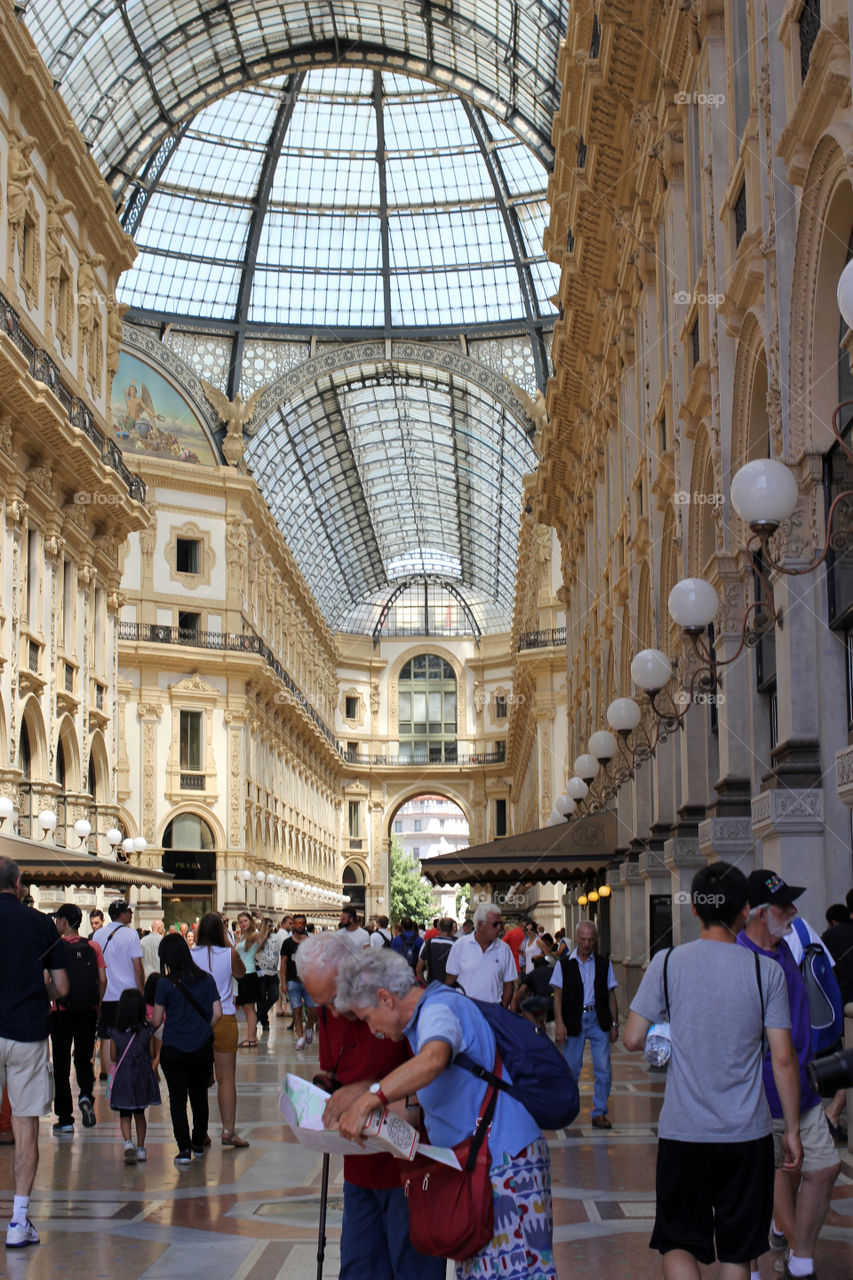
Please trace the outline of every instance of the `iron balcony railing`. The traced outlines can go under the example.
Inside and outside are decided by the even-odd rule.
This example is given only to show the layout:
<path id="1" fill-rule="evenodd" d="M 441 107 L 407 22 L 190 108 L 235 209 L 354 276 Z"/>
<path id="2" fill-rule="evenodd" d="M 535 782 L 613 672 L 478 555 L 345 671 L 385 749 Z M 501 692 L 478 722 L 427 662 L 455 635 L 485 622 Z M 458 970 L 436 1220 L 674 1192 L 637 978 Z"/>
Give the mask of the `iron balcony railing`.
<path id="1" fill-rule="evenodd" d="M 191 628 L 181 628 L 162 625 L 130 622 L 120 622 L 119 627 L 119 640 L 181 645 L 230 652 L 254 653 L 263 658 L 267 665 L 284 684 L 295 705 L 299 706 L 336 750 L 341 750 L 334 734 L 267 645 L 256 635 L 202 631 Z"/>
<path id="2" fill-rule="evenodd" d="M 346 763 L 363 766 L 426 767 L 433 768 L 501 764 L 505 763 L 505 748 L 490 752 L 446 755 L 444 759 L 408 758 L 395 755 L 351 752 L 342 752 Z"/>
<path id="3" fill-rule="evenodd" d="M 566 627 L 521 633 L 519 640 L 518 649 L 523 650 L 550 647 L 560 647 L 566 645 Z"/>
<path id="4" fill-rule="evenodd" d="M 121 451 L 116 443 L 106 438 L 98 428 L 88 407 L 66 387 L 54 362 L 46 351 L 35 346 L 22 330 L 18 314 L 4 296 L 0 293 L 0 328 L 27 359 L 30 374 L 38 381 L 46 385 L 61 403 L 71 424 L 85 433 L 97 448 L 101 460 L 121 477 L 131 498 L 141 503 L 145 503 L 146 487 L 141 478 L 131 472 L 124 462 Z"/>

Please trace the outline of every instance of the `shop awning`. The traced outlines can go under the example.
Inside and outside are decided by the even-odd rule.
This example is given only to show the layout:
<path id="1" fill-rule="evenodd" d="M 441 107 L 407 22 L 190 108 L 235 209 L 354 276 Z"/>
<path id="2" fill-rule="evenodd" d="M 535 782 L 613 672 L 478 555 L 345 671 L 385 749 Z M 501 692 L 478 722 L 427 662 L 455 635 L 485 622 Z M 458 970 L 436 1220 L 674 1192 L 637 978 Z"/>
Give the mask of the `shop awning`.
<path id="1" fill-rule="evenodd" d="M 19 864 L 23 883 L 43 885 L 132 886 L 154 886 L 165 889 L 172 888 L 173 877 L 160 870 L 100 857 L 44 842 L 10 834 L 0 834 L 0 856 L 11 858 Z"/>
<path id="2" fill-rule="evenodd" d="M 615 813 L 604 812 L 553 827 L 547 827 L 454 851 L 422 862 L 422 874 L 434 884 L 491 883 L 509 881 L 539 883 L 581 881 L 589 875 L 605 870 L 616 857 L 617 839 L 617 821 Z"/>

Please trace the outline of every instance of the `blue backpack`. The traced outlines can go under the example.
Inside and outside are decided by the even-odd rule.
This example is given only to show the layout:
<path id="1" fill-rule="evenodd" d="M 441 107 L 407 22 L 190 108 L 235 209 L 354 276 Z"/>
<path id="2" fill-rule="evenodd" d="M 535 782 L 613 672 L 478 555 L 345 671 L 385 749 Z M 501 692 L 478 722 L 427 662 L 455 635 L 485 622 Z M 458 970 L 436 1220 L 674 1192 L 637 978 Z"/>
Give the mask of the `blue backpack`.
<path id="1" fill-rule="evenodd" d="M 816 1055 L 833 1048 L 841 1037 L 843 1029 L 843 1002 L 840 988 L 831 964 L 822 946 L 812 941 L 804 921 L 795 917 L 793 926 L 803 946 L 804 953 L 800 968 L 808 992 L 811 1020 L 811 1048 Z"/>
<path id="2" fill-rule="evenodd" d="M 474 999 L 458 991 L 460 999 L 470 999 L 487 1021 L 495 1037 L 496 1047 L 511 1079 L 511 1084 L 504 1081 L 463 1053 L 457 1054 L 452 1063 L 464 1068 L 488 1084 L 496 1086 L 520 1102 L 541 1128 L 556 1129 L 569 1125 L 579 1113 L 579 1097 L 577 1084 L 563 1055 L 546 1035 L 527 1019 L 506 1009 L 502 1004 L 495 1004 Z"/>

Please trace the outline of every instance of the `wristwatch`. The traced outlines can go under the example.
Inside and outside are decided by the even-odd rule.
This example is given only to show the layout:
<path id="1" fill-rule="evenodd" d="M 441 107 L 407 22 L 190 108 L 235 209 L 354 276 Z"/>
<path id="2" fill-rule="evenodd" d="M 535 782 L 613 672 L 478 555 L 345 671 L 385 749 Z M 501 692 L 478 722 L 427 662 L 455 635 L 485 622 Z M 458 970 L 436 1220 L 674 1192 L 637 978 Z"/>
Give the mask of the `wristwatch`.
<path id="1" fill-rule="evenodd" d="M 369 1092 L 377 1097 L 383 1107 L 387 1108 L 390 1104 L 379 1083 L 378 1082 L 373 1084 L 369 1087 Z"/>

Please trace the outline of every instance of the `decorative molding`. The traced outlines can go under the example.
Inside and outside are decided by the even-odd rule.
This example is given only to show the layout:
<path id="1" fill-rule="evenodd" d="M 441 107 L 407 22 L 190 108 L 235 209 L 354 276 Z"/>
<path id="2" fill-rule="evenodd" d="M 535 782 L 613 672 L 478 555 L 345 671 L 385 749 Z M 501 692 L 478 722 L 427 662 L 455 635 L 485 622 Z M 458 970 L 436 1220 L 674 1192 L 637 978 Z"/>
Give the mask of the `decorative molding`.
<path id="1" fill-rule="evenodd" d="M 762 839 L 770 835 L 785 836 L 801 834 L 820 834 L 824 828 L 824 792 L 819 788 L 800 790 L 777 788 L 754 796 L 751 803 L 751 822 L 755 836 Z"/>

